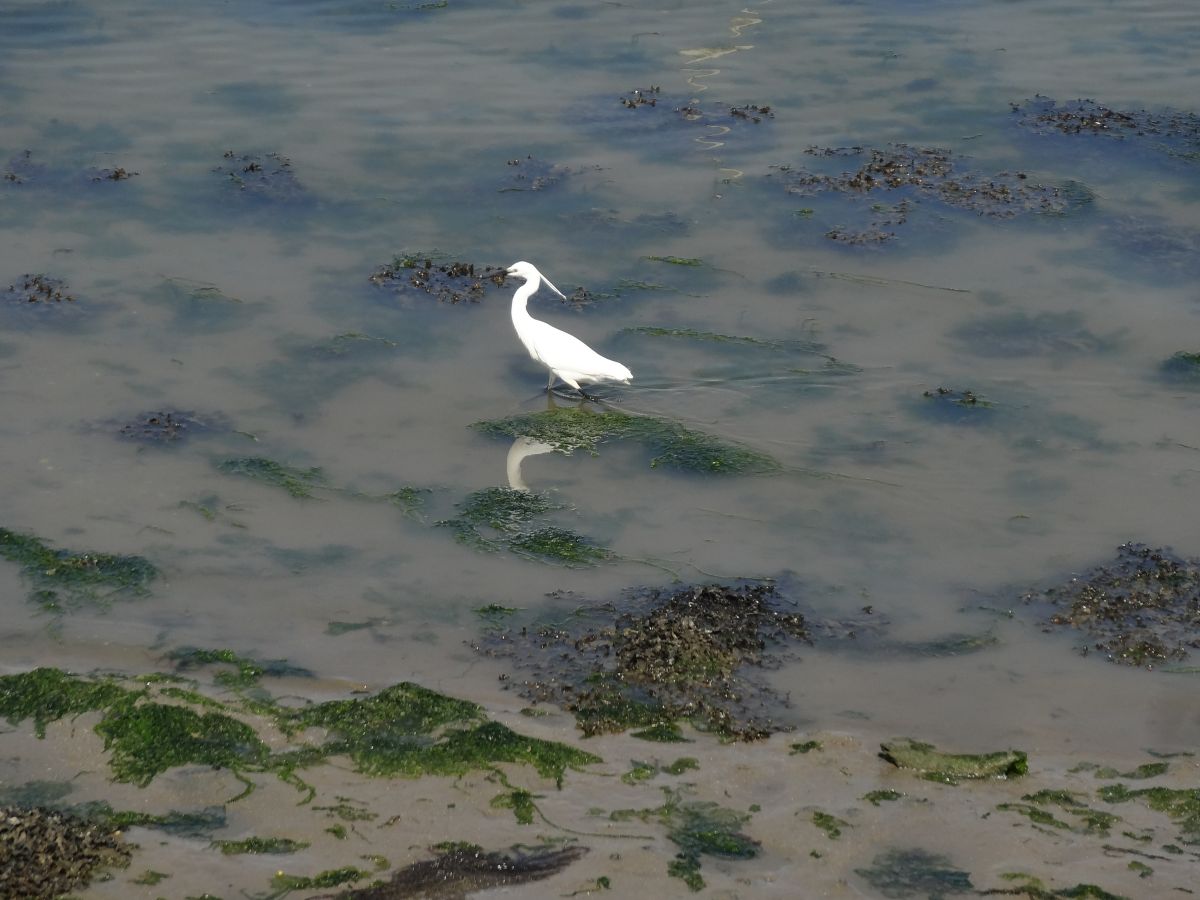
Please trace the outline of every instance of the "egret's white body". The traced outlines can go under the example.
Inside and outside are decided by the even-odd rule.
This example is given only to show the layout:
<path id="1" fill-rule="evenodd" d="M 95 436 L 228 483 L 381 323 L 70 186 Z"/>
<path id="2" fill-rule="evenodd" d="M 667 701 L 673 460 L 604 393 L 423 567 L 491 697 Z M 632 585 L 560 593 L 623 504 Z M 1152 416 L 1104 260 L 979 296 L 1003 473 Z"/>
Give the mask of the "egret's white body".
<path id="1" fill-rule="evenodd" d="M 606 358 L 597 353 L 577 338 L 547 323 L 533 318 L 527 311 L 527 302 L 544 281 L 549 288 L 565 300 L 564 295 L 530 263 L 521 261 L 514 264 L 507 269 L 508 276 L 525 279 L 525 283 L 514 293 L 511 311 L 513 324 L 518 336 L 533 359 L 548 367 L 550 373 L 547 390 L 553 386 L 556 377 L 582 393 L 581 383 L 595 383 L 607 381 L 629 383 L 633 377 L 631 371 L 621 363 Z"/>

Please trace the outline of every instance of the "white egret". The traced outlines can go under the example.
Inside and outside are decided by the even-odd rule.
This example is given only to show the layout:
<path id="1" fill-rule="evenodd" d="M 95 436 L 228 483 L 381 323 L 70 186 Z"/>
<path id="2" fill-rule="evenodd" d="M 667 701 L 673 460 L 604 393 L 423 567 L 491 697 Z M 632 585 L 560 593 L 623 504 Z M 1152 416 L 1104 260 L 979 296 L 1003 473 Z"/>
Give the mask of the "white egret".
<path id="1" fill-rule="evenodd" d="M 511 310 L 512 321 L 518 336 L 532 358 L 550 369 L 547 391 L 552 389 L 556 376 L 586 397 L 579 384 L 609 381 L 629 383 L 633 377 L 631 371 L 621 363 L 606 358 L 598 354 L 577 338 L 547 323 L 533 318 L 527 311 L 527 302 L 544 281 L 549 288 L 565 300 L 565 296 L 529 262 L 520 261 L 507 268 L 507 276 L 524 279 L 525 283 L 514 293 Z"/>

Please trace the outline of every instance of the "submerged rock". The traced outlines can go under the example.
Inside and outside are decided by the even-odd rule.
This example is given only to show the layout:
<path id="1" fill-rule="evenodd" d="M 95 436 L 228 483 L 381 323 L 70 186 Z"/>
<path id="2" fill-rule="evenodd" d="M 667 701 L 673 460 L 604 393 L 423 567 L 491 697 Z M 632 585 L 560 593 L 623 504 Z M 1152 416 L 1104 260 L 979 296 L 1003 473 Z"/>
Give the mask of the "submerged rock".
<path id="1" fill-rule="evenodd" d="M 86 886 L 99 868 L 128 866 L 132 851 L 115 828 L 102 826 L 67 813 L 40 808 L 0 807 L 0 892 L 3 896 L 28 900 L 49 900 Z"/>
<path id="2" fill-rule="evenodd" d="M 1049 627 L 1072 627 L 1084 633 L 1090 642 L 1082 651 L 1100 650 L 1110 662 L 1152 668 L 1160 663 L 1187 659 L 1191 650 L 1200 648 L 1200 559 L 1184 559 L 1165 549 L 1127 542 L 1117 548 L 1117 556 L 1111 563 L 1094 568 L 1058 586 L 1025 593 L 1021 598 L 1026 605 L 1050 606 L 1053 610 L 1045 621 Z"/>
<path id="3" fill-rule="evenodd" d="M 880 757 L 900 768 L 914 770 L 924 779 L 947 784 L 955 784 L 961 779 L 1002 778 L 1014 777 L 1026 774 L 1028 770 L 1027 754 L 1019 750 L 1008 750 L 982 754 L 957 754 L 940 751 L 930 744 L 910 740 L 882 743 Z"/>

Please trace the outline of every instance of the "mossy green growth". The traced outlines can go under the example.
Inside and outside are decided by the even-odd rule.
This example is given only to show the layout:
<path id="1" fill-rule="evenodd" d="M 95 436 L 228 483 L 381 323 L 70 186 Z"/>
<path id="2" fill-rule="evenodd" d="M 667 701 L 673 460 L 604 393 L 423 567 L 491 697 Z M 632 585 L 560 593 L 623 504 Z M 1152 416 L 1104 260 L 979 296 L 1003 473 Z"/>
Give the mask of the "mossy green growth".
<path id="1" fill-rule="evenodd" d="M 105 605 L 119 597 L 141 597 L 149 594 L 149 585 L 159 575 L 156 567 L 142 556 L 55 550 L 36 537 L 0 527 L 0 555 L 20 565 L 23 574 L 33 587 L 29 598 L 48 611 L 60 612 L 91 604 Z"/>
<path id="2" fill-rule="evenodd" d="M 131 879 L 131 883 L 139 885 L 153 886 L 166 879 L 171 877 L 168 873 L 164 873 L 148 869 L 136 878 Z"/>
<path id="3" fill-rule="evenodd" d="M 1027 816 L 1036 823 L 1050 825 L 1054 827 L 1064 827 L 1087 834 L 1108 835 L 1113 827 L 1121 820 L 1119 816 L 1089 807 L 1071 791 L 1044 789 L 1034 793 L 1023 795 L 1022 800 L 1034 805 L 1029 811 L 1022 808 L 1024 804 L 1012 804 L 1011 808 Z M 1077 820 L 1076 826 L 1067 825 L 1058 821 L 1040 820 L 1035 807 L 1056 806 L 1064 810 Z M 1003 804 L 999 808 L 1010 808 L 1009 805 Z"/>
<path id="4" fill-rule="evenodd" d="M 220 850 L 223 855 L 259 854 L 290 854 L 311 846 L 308 842 L 294 840 L 286 838 L 267 838 L 252 837 L 242 840 L 217 840 L 212 842 L 211 846 Z"/>
<path id="5" fill-rule="evenodd" d="M 911 740 L 882 743 L 880 756 L 898 767 L 915 771 L 924 779 L 954 785 L 961 779 L 1000 778 L 1014 777 L 1026 774 L 1028 770 L 1027 756 L 1022 750 L 1009 750 L 983 754 L 954 754 L 938 751 L 933 745 Z"/>
<path id="6" fill-rule="evenodd" d="M 1163 362 L 1161 368 L 1162 377 L 1167 381 L 1178 384 L 1200 386 L 1200 353 L 1180 351 L 1174 354 Z"/>
<path id="7" fill-rule="evenodd" d="M 790 744 L 789 755 L 793 755 L 806 754 L 814 750 L 820 751 L 822 748 L 821 742 L 814 740 L 811 740 L 803 742 Z"/>
<path id="8" fill-rule="evenodd" d="M 821 810 L 815 810 L 812 814 L 811 820 L 815 826 L 823 831 L 829 839 L 834 840 L 841 836 L 841 829 L 845 827 L 850 827 L 849 823 Z"/>
<path id="9" fill-rule="evenodd" d="M 495 809 L 508 809 L 512 810 L 518 824 L 529 825 L 533 823 L 536 807 L 534 800 L 540 798 L 525 789 L 514 789 L 508 792 L 499 794 L 490 801 L 490 806 Z"/>
<path id="10" fill-rule="evenodd" d="M 1117 779 L 1121 778 L 1133 780 L 1140 780 L 1157 777 L 1169 771 L 1169 762 L 1154 762 L 1139 765 L 1136 769 L 1123 773 L 1111 767 L 1102 767 L 1095 770 L 1094 777 L 1102 779 Z"/>
<path id="11" fill-rule="evenodd" d="M 47 724 L 66 717 L 75 716 L 85 712 L 104 709 L 127 697 L 130 692 L 112 680 L 84 680 L 54 668 L 39 668 L 29 672 L 0 676 L 0 713 L 12 726 L 28 719 L 33 719 L 36 736 L 44 739 Z"/>
<path id="12" fill-rule="evenodd" d="M 105 748 L 111 751 L 110 765 L 117 780 L 145 787 L 158 775 L 170 768 L 182 765 L 205 765 L 237 771 L 243 769 L 260 769 L 270 752 L 250 725 L 222 713 L 212 712 L 198 713 L 186 707 L 139 701 L 130 697 L 111 706 L 95 730 L 105 740 Z"/>
<path id="13" fill-rule="evenodd" d="M 531 527 L 531 523 L 548 512 L 562 507 L 550 502 L 548 495 L 502 487 L 491 487 L 470 493 L 459 506 L 460 514 L 456 518 L 439 522 L 439 526 L 453 528 L 458 542 L 484 550 L 493 550 L 504 547 L 519 555 L 567 565 L 591 565 L 613 557 L 612 552 L 567 529 L 547 524 Z M 491 529 L 491 534 L 485 536 L 479 528 Z"/>
<path id="14" fill-rule="evenodd" d="M 337 869 L 324 871 L 312 876 L 297 876 L 279 872 L 272 877 L 271 886 L 274 890 L 265 900 L 280 898 L 293 891 L 329 888 L 349 883 L 354 883 L 364 878 L 370 877 L 372 873 L 348 866 Z"/>
<path id="15" fill-rule="evenodd" d="M 1103 801 L 1114 804 L 1141 799 L 1150 809 L 1167 814 L 1181 828 L 1181 842 L 1190 845 L 1200 844 L 1200 788 L 1178 789 L 1163 787 L 1154 787 L 1131 790 L 1123 784 L 1101 786 L 1097 794 Z"/>
<path id="16" fill-rule="evenodd" d="M 665 743 L 676 743 L 691 742 L 684 736 L 679 723 L 672 721 L 660 721 L 648 727 L 630 733 L 631 737 L 652 742 Z"/>
<path id="17" fill-rule="evenodd" d="M 513 416 L 505 419 L 478 422 L 471 426 L 488 435 L 512 438 L 523 436 L 551 445 L 557 451 L 568 454 L 580 449 L 594 455 L 602 443 L 612 440 L 631 440 L 641 443 L 654 453 L 650 465 L 711 474 L 758 474 L 780 471 L 780 463 L 764 453 L 735 445 L 669 420 L 615 411 L 595 412 L 576 407 L 562 407 L 534 413 Z"/>
<path id="18" fill-rule="evenodd" d="M 474 769 L 486 769 L 501 761 L 533 765 L 540 774 L 560 781 L 567 768 L 577 768 L 600 761 L 596 756 L 558 743 L 521 736 L 499 723 L 486 721 L 479 705 L 451 698 L 410 683 L 400 683 L 367 698 L 326 702 L 298 710 L 280 711 L 279 724 L 291 733 L 311 726 L 327 728 L 333 737 L 321 747 L 322 756 L 347 754 L 361 773 L 382 776 L 460 775 Z"/>
<path id="19" fill-rule="evenodd" d="M 904 794 L 898 791 L 889 789 L 881 789 L 871 791 L 864 795 L 862 799 L 866 800 L 874 806 L 880 806 L 882 802 L 893 802 L 902 798 Z"/>
<path id="20" fill-rule="evenodd" d="M 174 662 L 180 672 L 209 665 L 231 665 L 232 670 L 224 669 L 216 671 L 212 679 L 221 686 L 233 689 L 247 688 L 257 684 L 266 674 L 274 677 L 293 676 L 312 677 L 313 673 L 307 669 L 291 665 L 282 659 L 259 661 L 244 657 L 228 649 L 215 649 L 184 647 L 171 651 L 166 657 Z M 210 703 L 214 701 L 201 700 Z"/>
<path id="21" fill-rule="evenodd" d="M 1009 895 L 1024 896 L 1032 900 L 1060 900 L 1060 898 L 1072 898 L 1072 900 L 1129 900 L 1129 898 L 1111 893 L 1095 885 L 1083 883 L 1070 887 L 1053 890 L 1047 889 L 1039 878 L 1023 873 L 1004 873 L 999 877 L 1011 882 L 1021 881 L 1021 884 L 1010 888 L 985 890 L 979 893 L 991 895 Z"/>
<path id="22" fill-rule="evenodd" d="M 668 866 L 668 873 L 683 880 L 691 890 L 697 891 L 706 886 L 700 872 L 702 856 L 711 856 L 728 859 L 745 859 L 757 856 L 760 843 L 743 833 L 741 828 L 750 818 L 749 814 L 723 807 L 711 801 L 683 801 L 678 791 L 664 787 L 666 801 L 662 806 L 652 809 L 614 811 L 609 818 L 619 821 L 637 818 L 644 822 L 657 820 L 666 826 L 668 838 L 679 847 L 679 852 Z"/>
<path id="23" fill-rule="evenodd" d="M 298 498 L 312 498 L 313 490 L 326 487 L 326 479 L 320 467 L 302 469 L 288 466 L 264 457 L 240 457 L 223 460 L 216 463 L 216 468 L 224 474 L 237 475 L 254 479 L 270 485 L 282 488 L 292 496 Z"/>
<path id="24" fill-rule="evenodd" d="M 1153 868 L 1137 860 L 1134 860 L 1129 862 L 1127 867 L 1132 871 L 1136 871 L 1140 878 L 1146 878 L 1151 876 L 1154 872 Z"/>

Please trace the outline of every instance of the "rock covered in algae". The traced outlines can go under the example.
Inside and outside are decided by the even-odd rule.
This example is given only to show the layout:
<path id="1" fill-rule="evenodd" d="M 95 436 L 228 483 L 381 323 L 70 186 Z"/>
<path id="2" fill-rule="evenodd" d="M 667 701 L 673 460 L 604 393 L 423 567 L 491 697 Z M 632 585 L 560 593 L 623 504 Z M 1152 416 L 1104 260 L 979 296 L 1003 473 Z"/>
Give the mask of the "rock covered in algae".
<path id="1" fill-rule="evenodd" d="M 961 779 L 1000 778 L 1014 777 L 1026 774 L 1028 770 L 1027 754 L 1019 750 L 1008 750 L 982 754 L 957 754 L 940 751 L 930 744 L 909 740 L 882 743 L 880 756 L 897 767 L 916 771 L 924 779 L 955 785 Z"/>
<path id="2" fill-rule="evenodd" d="M 1118 547 L 1115 560 L 1076 576 L 1062 584 L 1022 595 L 1024 604 L 1048 605 L 1053 609 L 1046 621 L 1052 627 L 1074 627 L 1088 636 L 1089 648 L 1102 652 L 1110 662 L 1151 668 L 1161 663 L 1186 659 L 1191 650 L 1200 648 L 1200 559 L 1185 559 L 1165 549 L 1128 542 Z"/>
<path id="3" fill-rule="evenodd" d="M 430 848 L 435 855 L 433 859 L 418 861 L 399 870 L 386 882 L 337 894 L 339 900 L 395 900 L 418 897 L 428 900 L 464 900 L 470 894 L 489 889 L 526 884 L 548 878 L 560 872 L 587 853 L 588 848 L 576 845 L 563 847 L 518 847 L 506 852 L 485 850 L 477 845 L 462 843 L 451 843 Z"/>
<path id="4" fill-rule="evenodd" d="M 127 866 L 132 851 L 116 829 L 99 825 L 67 813 L 39 808 L 9 807 L 0 807 L 0 896 L 25 900 L 51 900 L 87 885 L 99 868 Z"/>
<path id="5" fill-rule="evenodd" d="M 680 740 L 676 722 L 683 719 L 724 736 L 751 741 L 790 727 L 774 718 L 788 704 L 756 672 L 780 661 L 779 646 L 808 638 L 803 616 L 786 610 L 773 588 L 762 584 L 736 588 L 709 585 L 678 591 L 667 596 L 655 591 L 619 611 L 610 606 L 581 611 L 570 619 L 571 624 L 491 630 L 476 647 L 483 653 L 509 658 L 524 675 L 517 688 L 527 699 L 552 702 L 572 712 L 585 736 L 639 728 L 635 736 L 658 740 Z"/>

